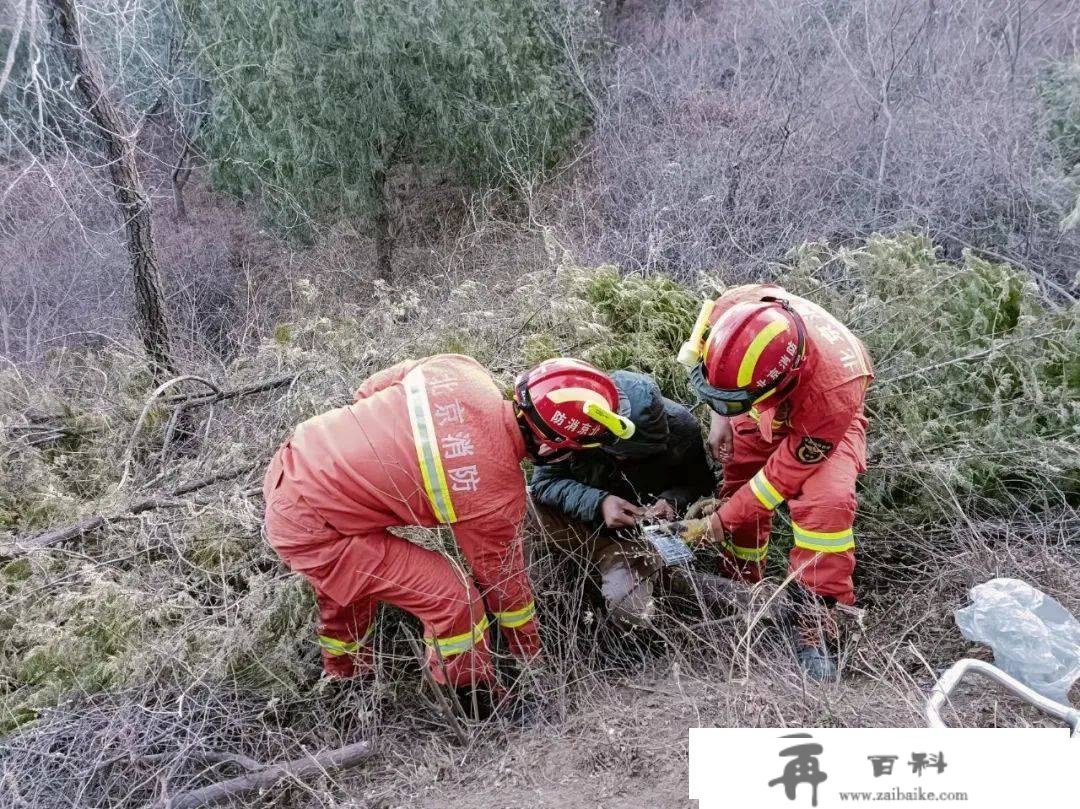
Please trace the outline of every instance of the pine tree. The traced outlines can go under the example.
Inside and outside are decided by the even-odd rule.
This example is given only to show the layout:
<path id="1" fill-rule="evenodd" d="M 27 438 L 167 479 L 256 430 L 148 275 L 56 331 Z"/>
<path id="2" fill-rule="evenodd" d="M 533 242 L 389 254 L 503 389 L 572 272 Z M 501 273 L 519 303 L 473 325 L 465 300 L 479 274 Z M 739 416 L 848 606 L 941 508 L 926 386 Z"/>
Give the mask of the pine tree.
<path id="1" fill-rule="evenodd" d="M 567 45 L 560 33 L 569 12 L 552 0 L 226 0 L 188 1 L 184 11 L 201 43 L 200 58 L 215 93 L 206 149 L 214 157 L 214 177 L 219 185 L 244 196 L 259 193 L 282 225 L 302 224 L 308 216 L 331 215 L 358 217 L 368 224 L 376 243 L 379 275 L 390 277 L 392 240 L 386 181 L 395 167 L 412 164 L 443 172 L 472 187 L 504 186 L 553 166 L 588 117 L 583 91 L 568 61 Z"/>

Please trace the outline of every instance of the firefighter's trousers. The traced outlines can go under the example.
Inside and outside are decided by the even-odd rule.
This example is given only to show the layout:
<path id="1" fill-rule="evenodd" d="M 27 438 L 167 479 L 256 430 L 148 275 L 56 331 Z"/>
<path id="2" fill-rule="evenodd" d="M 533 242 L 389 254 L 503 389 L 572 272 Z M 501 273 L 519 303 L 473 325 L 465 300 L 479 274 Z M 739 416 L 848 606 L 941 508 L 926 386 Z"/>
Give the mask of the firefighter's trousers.
<path id="1" fill-rule="evenodd" d="M 371 672 L 373 664 L 372 646 L 377 606 L 385 602 L 407 611 L 422 621 L 427 651 L 427 662 L 437 682 L 457 686 L 494 682 L 484 605 L 473 581 L 459 566 L 444 555 L 381 530 L 358 536 L 326 536 L 332 529 L 315 517 L 307 519 L 312 510 L 284 483 L 268 494 L 265 522 L 266 538 L 290 568 L 304 575 L 315 588 L 320 612 L 319 638 L 325 672 L 332 677 L 350 677 Z M 321 564 L 313 564 L 312 555 L 299 552 L 308 538 L 321 544 Z"/>
<path id="2" fill-rule="evenodd" d="M 856 511 L 856 478 L 864 468 L 865 437 L 861 429 L 852 428 L 830 457 L 805 481 L 799 494 L 787 501 L 796 539 L 789 556 L 789 569 L 797 581 L 811 592 L 849 605 L 855 603 L 852 576 L 855 564 L 854 549 L 832 552 L 812 549 L 816 537 L 833 537 L 850 534 Z M 725 550 L 722 566 L 724 574 L 752 582 L 760 580 L 767 550 L 772 523 L 771 512 L 747 522 L 724 526 L 730 537 L 732 547 Z M 784 435 L 779 435 L 774 442 L 766 442 L 752 421 L 734 423 L 732 455 L 724 465 L 720 499 L 728 497 L 745 484 L 761 469 Z"/>

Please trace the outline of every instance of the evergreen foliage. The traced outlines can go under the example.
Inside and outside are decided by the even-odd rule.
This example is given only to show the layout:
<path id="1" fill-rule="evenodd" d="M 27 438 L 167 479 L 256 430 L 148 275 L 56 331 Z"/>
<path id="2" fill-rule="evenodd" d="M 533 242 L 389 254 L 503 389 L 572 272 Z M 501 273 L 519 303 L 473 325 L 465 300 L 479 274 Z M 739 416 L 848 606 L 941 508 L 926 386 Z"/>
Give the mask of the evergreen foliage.
<path id="1" fill-rule="evenodd" d="M 186 15 L 202 46 L 200 57 L 215 94 L 206 146 L 213 157 L 217 184 L 243 196 L 265 191 L 264 199 L 282 224 L 302 224 L 313 214 L 377 217 L 385 210 L 384 182 L 395 165 L 418 164 L 480 187 L 507 185 L 532 177 L 558 160 L 586 120 L 587 111 L 559 30 L 568 13 L 552 0 L 369 0 L 360 4 L 338 0 L 214 0 L 184 4 Z"/>
<path id="2" fill-rule="evenodd" d="M 1067 62 L 1055 63 L 1048 68 L 1037 87 L 1045 112 L 1047 136 L 1057 149 L 1066 173 L 1072 171 L 1080 162 L 1080 59 Z"/>

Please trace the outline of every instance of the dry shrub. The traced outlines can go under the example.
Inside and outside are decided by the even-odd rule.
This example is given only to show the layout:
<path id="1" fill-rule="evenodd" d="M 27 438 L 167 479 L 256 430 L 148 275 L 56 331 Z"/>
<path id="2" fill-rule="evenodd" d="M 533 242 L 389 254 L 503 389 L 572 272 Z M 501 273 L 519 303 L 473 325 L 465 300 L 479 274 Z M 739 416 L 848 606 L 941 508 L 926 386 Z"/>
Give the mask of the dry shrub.
<path id="1" fill-rule="evenodd" d="M 0 167 L 0 358 L 22 364 L 48 362 L 50 356 L 69 348 L 97 349 L 130 338 L 133 306 L 128 260 L 106 180 L 95 170 L 70 157 L 28 167 Z M 194 180 L 186 188 L 188 216 L 176 219 L 168 177 L 156 156 L 143 154 L 144 177 L 153 206 L 155 237 L 178 354 L 189 364 L 221 363 L 256 346 L 288 301 L 280 294 L 298 260 L 294 252 L 259 226 L 253 215 Z"/>
<path id="2" fill-rule="evenodd" d="M 1062 231 L 1058 224 L 1076 200 L 1076 185 L 1066 178 L 1052 134 L 1046 133 L 1036 85 L 1042 69 L 1050 62 L 1076 56 L 1071 24 L 1078 7 L 1071 1 L 1036 4 L 981 0 L 959 3 L 912 2 L 833 3 L 786 0 L 769 4 L 749 1 L 625 5 L 618 31 L 620 39 L 582 168 L 571 179 L 562 217 L 583 260 L 690 277 L 703 269 L 739 279 L 755 273 L 762 259 L 780 258 L 791 245 L 810 240 L 835 241 L 895 229 L 924 228 L 956 258 L 965 244 L 992 249 L 1062 284 L 1073 283 L 1077 230 Z"/>

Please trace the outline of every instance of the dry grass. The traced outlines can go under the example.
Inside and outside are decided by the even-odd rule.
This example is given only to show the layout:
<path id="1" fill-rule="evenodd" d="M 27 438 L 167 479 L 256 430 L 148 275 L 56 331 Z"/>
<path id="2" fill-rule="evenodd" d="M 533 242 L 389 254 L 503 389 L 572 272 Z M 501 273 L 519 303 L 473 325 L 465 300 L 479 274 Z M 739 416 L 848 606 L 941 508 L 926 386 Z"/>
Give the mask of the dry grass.
<path id="1" fill-rule="evenodd" d="M 577 563 L 547 550 L 537 527 L 528 528 L 548 660 L 521 682 L 544 706 L 536 727 L 527 734 L 499 724 L 471 727 L 468 745 L 458 745 L 422 685 L 408 636 L 419 631 L 412 618 L 388 612 L 382 616 L 377 684 L 336 694 L 317 684 L 318 656 L 311 639 L 312 599 L 300 579 L 287 573 L 261 539 L 257 472 L 110 525 L 91 537 L 0 565 L 0 698 L 9 734 L 0 745 L 0 806 L 131 806 L 238 773 L 236 755 L 268 763 L 366 738 L 377 744 L 378 755 L 355 771 L 279 788 L 265 799 L 275 805 L 313 806 L 576 805 L 583 799 L 615 806 L 668 803 L 684 789 L 685 728 L 692 725 L 787 726 L 920 725 L 922 698 L 938 670 L 970 651 L 951 620 L 970 585 L 1001 574 L 1025 578 L 1080 612 L 1080 593 L 1075 586 L 1077 513 L 1059 496 L 1038 505 L 1026 495 L 981 517 L 977 498 L 939 503 L 952 509 L 953 521 L 908 526 L 875 504 L 860 519 L 860 592 L 868 611 L 864 628 L 845 636 L 842 683 L 819 686 L 802 681 L 781 628 L 711 611 L 692 599 L 674 599 L 655 633 L 624 633 L 593 609 Z M 621 309 L 606 321 L 592 302 L 588 271 L 551 264 L 564 258 L 553 238 L 477 217 L 480 226 L 397 289 L 374 287 L 375 307 L 342 293 L 339 268 L 293 282 L 294 315 L 253 353 L 235 359 L 220 381 L 235 385 L 297 369 L 295 385 L 198 410 L 199 441 L 185 453 L 160 452 L 166 414 L 159 406 L 137 441 L 131 479 L 118 491 L 126 446 L 143 405 L 147 382 L 130 358 L 109 348 L 68 353 L 63 363 L 3 373 L 3 428 L 9 431 L 35 410 L 64 416 L 74 435 L 52 448 L 8 442 L 2 454 L 8 535 L 103 510 L 208 474 L 265 458 L 296 421 L 345 400 L 359 378 L 402 357 L 442 350 L 473 352 L 507 382 L 545 334 L 547 349 L 589 353 L 609 343 Z M 980 693 L 958 704 L 956 724 L 1016 725 L 1040 721 L 1007 699 Z M 923 455 L 888 459 L 912 467 L 904 485 L 946 491 L 955 467 L 926 465 Z M 908 437 L 884 423 L 882 449 Z M 641 351 L 663 353 L 663 329 Z M 928 390 L 933 380 L 916 378 L 909 395 Z M 896 371 L 922 359 L 895 354 Z"/>

